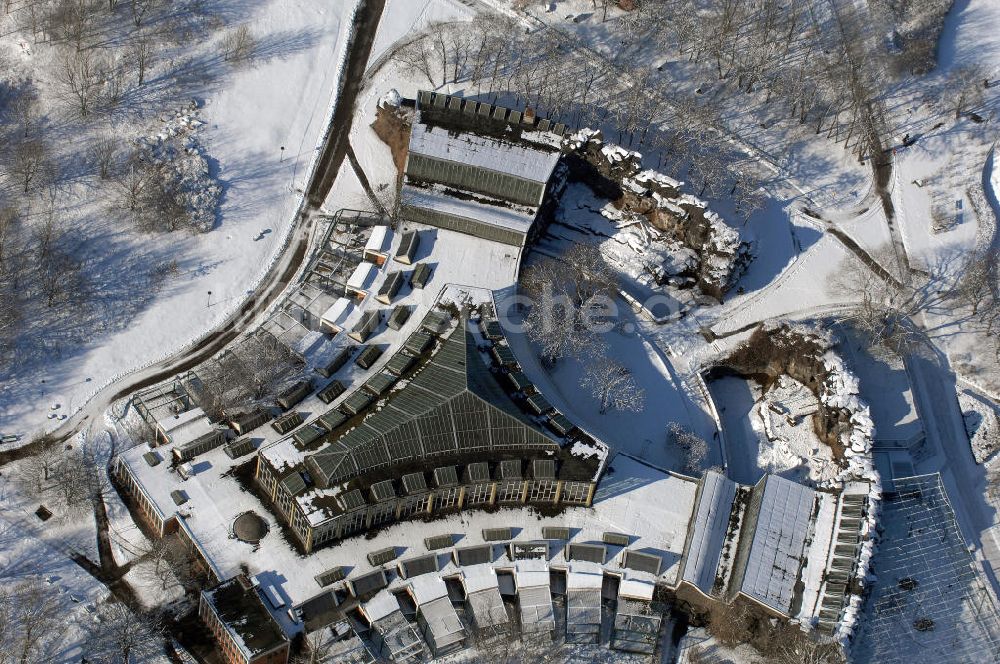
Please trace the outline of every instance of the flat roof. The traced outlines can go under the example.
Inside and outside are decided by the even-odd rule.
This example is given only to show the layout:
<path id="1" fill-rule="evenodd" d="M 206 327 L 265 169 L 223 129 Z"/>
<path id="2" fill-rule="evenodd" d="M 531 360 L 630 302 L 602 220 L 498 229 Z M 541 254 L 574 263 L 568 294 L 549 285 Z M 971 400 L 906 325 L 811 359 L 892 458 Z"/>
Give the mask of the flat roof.
<path id="1" fill-rule="evenodd" d="M 442 578 L 436 574 L 424 574 L 416 577 L 411 581 L 410 586 L 411 595 L 418 607 L 423 604 L 428 603 L 440 598 L 448 596 L 447 588 Z"/>
<path id="2" fill-rule="evenodd" d="M 395 595 L 387 589 L 382 589 L 368 601 L 362 604 L 362 608 L 367 618 L 374 623 L 400 610 L 400 606 Z"/>
<path id="3" fill-rule="evenodd" d="M 347 282 L 347 286 L 355 290 L 366 290 L 371 287 L 378 272 L 378 269 L 373 263 L 363 262 L 357 265 L 351 275 Z"/>
<path id="4" fill-rule="evenodd" d="M 371 234 L 365 244 L 365 250 L 380 253 L 384 253 L 388 250 L 391 243 L 392 235 L 391 231 L 388 226 L 382 225 L 378 225 L 373 228 Z"/>
<path id="5" fill-rule="evenodd" d="M 174 445 L 179 447 L 213 431 L 214 427 L 208 417 L 200 407 L 196 407 L 189 410 L 158 421 L 157 424 Z"/>
<path id="6" fill-rule="evenodd" d="M 655 581 L 651 575 L 646 573 L 631 571 L 626 571 L 625 575 L 620 582 L 619 587 L 619 598 L 626 598 L 645 601 L 652 601 L 653 595 L 655 588 Z"/>
<path id="7" fill-rule="evenodd" d="M 569 565 L 567 575 L 567 584 L 566 586 L 568 591 L 601 590 L 603 582 L 603 567 L 599 564 L 586 561 L 572 561 Z"/>
<path id="8" fill-rule="evenodd" d="M 480 591 L 499 588 L 499 582 L 495 571 L 490 563 L 483 563 L 481 564 L 473 565 L 462 567 L 462 582 L 467 594 L 472 594 Z"/>
<path id="9" fill-rule="evenodd" d="M 336 300 L 321 316 L 322 321 L 334 326 L 343 327 L 348 319 L 352 314 L 355 306 L 352 300 L 348 298 L 342 297 Z"/>
<path id="10" fill-rule="evenodd" d="M 530 560 L 520 560 L 515 562 L 514 569 L 514 576 L 518 589 L 536 586 L 544 586 L 548 587 L 550 583 L 549 572 L 549 565 L 543 560 L 532 559 Z"/>
<path id="11" fill-rule="evenodd" d="M 244 588 L 239 577 L 233 577 L 212 589 L 202 592 L 203 596 L 212 606 L 225 628 L 243 652 L 252 656 L 267 652 L 288 641 L 280 627 L 263 603 L 255 587 Z"/>
<path id="12" fill-rule="evenodd" d="M 559 150 L 544 149 L 534 144 L 528 144 L 463 132 L 450 131 L 444 127 L 432 126 L 418 122 L 414 124 L 410 134 L 409 153 L 465 164 L 477 168 L 485 169 L 539 183 L 547 182 L 560 156 Z"/>

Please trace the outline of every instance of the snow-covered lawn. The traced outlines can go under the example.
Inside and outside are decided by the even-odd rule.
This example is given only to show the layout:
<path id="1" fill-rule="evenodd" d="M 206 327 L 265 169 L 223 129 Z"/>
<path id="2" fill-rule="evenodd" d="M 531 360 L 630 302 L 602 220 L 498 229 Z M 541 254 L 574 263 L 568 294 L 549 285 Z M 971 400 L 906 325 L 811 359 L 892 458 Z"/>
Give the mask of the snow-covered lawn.
<path id="1" fill-rule="evenodd" d="M 73 412 L 109 380 L 178 350 L 213 327 L 241 305 L 285 243 L 301 195 L 296 190 L 304 185 L 335 96 L 354 0 L 331 3 L 273 0 L 260 3 L 244 18 L 258 39 L 258 53 L 250 64 L 229 70 L 201 93 L 201 145 L 211 158 L 210 169 L 223 188 L 218 226 L 206 234 L 114 235 L 108 227 L 107 242 L 95 238 L 93 248 L 83 248 L 100 259 L 102 276 L 120 281 L 115 286 L 143 302 L 127 314 L 118 308 L 104 312 L 102 320 L 83 345 L 54 352 L 13 376 L 3 376 L 5 388 L 0 407 L 0 427 L 5 432 L 33 432 L 57 423 L 46 419 L 46 406 L 58 403 L 62 412 Z M 145 260 L 177 261 L 177 273 L 160 285 L 151 299 L 126 263 L 113 263 L 145 255 Z M 34 68 L 52 53 L 41 46 L 22 56 L 24 67 Z M 207 56 L 219 47 L 214 42 L 187 44 L 189 56 Z M 99 218 L 100 210 L 88 209 L 82 213 Z M 119 320 L 122 315 L 133 315 L 132 320 Z M 152 112 L 173 112 L 165 107 Z"/>
<path id="2" fill-rule="evenodd" d="M 680 470 L 683 466 L 683 451 L 676 447 L 666 433 L 669 422 L 677 422 L 705 436 L 705 417 L 688 396 L 671 369 L 668 358 L 640 333 L 634 331 L 640 329 L 630 309 L 620 302 L 621 320 L 632 332 L 612 331 L 602 335 L 601 340 L 607 347 L 607 357 L 630 370 L 636 384 L 644 390 L 645 403 L 640 412 L 609 410 L 602 415 L 599 400 L 580 385 L 590 361 L 588 357 L 563 357 L 551 367 L 543 365 L 539 358 L 539 352 L 526 334 L 507 331 L 507 340 L 526 373 L 555 407 L 592 434 L 618 451 L 633 455 L 661 468 Z M 709 463 L 718 463 L 719 459 L 712 459 Z"/>
<path id="3" fill-rule="evenodd" d="M 46 598 L 58 607 L 58 628 L 43 637 L 44 652 L 52 657 L 51 662 L 67 663 L 80 661 L 82 645 L 93 628 L 94 614 L 97 605 L 110 595 L 107 589 L 73 562 L 63 551 L 51 548 L 46 542 L 35 537 L 32 529 L 20 522 L 0 516 L 0 591 L 13 591 L 19 584 L 36 582 Z"/>

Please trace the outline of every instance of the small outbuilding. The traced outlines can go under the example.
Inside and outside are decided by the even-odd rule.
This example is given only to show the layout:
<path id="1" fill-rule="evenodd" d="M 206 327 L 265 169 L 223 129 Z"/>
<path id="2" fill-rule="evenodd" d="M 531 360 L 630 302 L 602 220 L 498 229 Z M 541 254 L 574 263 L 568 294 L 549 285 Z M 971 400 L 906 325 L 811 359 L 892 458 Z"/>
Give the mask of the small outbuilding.
<path id="1" fill-rule="evenodd" d="M 344 297 L 340 297 L 321 315 L 320 324 L 322 330 L 333 334 L 337 334 L 341 332 L 355 311 L 355 304 L 351 299 Z"/>
<path id="2" fill-rule="evenodd" d="M 380 302 L 387 305 L 391 304 L 392 300 L 398 293 L 404 281 L 404 274 L 400 271 L 395 271 L 388 274 L 379 289 L 376 299 Z"/>
<path id="3" fill-rule="evenodd" d="M 429 265 L 425 263 L 418 263 L 411 273 L 410 278 L 410 284 L 413 289 L 423 289 L 430 279 L 432 271 Z"/>
<path id="4" fill-rule="evenodd" d="M 407 265 L 412 264 L 416 251 L 419 246 L 420 239 L 418 231 L 414 230 L 410 230 L 403 233 L 401 240 L 394 257 L 394 261 Z"/>
<path id="5" fill-rule="evenodd" d="M 371 234 L 366 242 L 363 254 L 364 260 L 379 266 L 383 265 L 387 259 L 389 250 L 391 244 L 392 232 L 388 226 L 381 225 L 373 228 Z"/>
<path id="6" fill-rule="evenodd" d="M 381 320 L 381 314 L 379 310 L 370 310 L 365 312 L 357 323 L 348 335 L 352 340 L 362 343 L 368 340 L 377 328 Z"/>
<path id="7" fill-rule="evenodd" d="M 417 608 L 417 621 L 425 640 L 429 644 L 434 657 L 440 657 L 464 648 L 466 644 L 466 632 L 449 598 L 445 582 L 436 574 L 427 574 L 415 578 L 408 587 L 408 592 Z"/>

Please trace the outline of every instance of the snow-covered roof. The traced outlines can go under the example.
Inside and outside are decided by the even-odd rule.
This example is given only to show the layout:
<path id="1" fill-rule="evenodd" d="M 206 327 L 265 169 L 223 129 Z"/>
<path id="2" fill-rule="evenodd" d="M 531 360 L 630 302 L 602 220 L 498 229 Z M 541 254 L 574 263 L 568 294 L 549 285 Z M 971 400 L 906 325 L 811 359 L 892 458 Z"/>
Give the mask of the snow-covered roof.
<path id="1" fill-rule="evenodd" d="M 365 252 L 373 252 L 381 254 L 387 252 L 391 243 L 392 235 L 391 231 L 388 226 L 383 225 L 379 225 L 374 227 L 371 234 L 366 242 L 365 247 Z"/>
<path id="2" fill-rule="evenodd" d="M 404 184 L 401 190 L 400 199 L 403 205 L 437 212 L 523 233 L 527 233 L 535 218 L 536 209 L 524 206 L 496 205 L 481 201 L 472 196 L 460 198 L 450 196 L 439 187 L 419 187 L 408 184 Z"/>
<path id="3" fill-rule="evenodd" d="M 532 146 L 492 137 L 488 137 L 467 133 L 451 132 L 444 128 L 417 123 L 412 128 L 409 145 L 409 152 L 437 159 L 456 162 L 540 183 L 547 182 L 560 156 L 558 151 L 541 149 Z"/>
<path id="4" fill-rule="evenodd" d="M 394 594 L 387 589 L 383 589 L 368 601 L 363 604 L 362 608 L 367 618 L 373 623 L 400 610 L 400 606 L 397 599 Z"/>
<path id="5" fill-rule="evenodd" d="M 374 264 L 366 262 L 362 262 L 357 265 L 347 283 L 348 288 L 359 291 L 367 290 L 373 283 L 378 270 Z"/>
<path id="6" fill-rule="evenodd" d="M 732 508 L 737 489 L 736 483 L 715 471 L 709 471 L 703 477 L 697 506 L 691 532 L 691 538 L 685 560 L 682 578 L 700 589 L 704 593 L 709 594 L 714 583 Z"/>
<path id="7" fill-rule="evenodd" d="M 446 586 L 442 578 L 435 574 L 423 574 L 414 578 L 410 585 L 410 592 L 417 607 L 448 595 Z"/>
<path id="8" fill-rule="evenodd" d="M 214 428 L 208 417 L 200 407 L 196 407 L 189 410 L 158 421 L 157 424 L 170 441 L 178 446 L 196 439 L 201 436 L 212 432 Z"/>
<path id="9" fill-rule="evenodd" d="M 368 552 L 442 534 L 464 533 L 462 546 L 484 545 L 482 530 L 514 523 L 523 524 L 519 536 L 529 540 L 543 539 L 542 527 L 567 527 L 574 530 L 577 541 L 600 541 L 603 531 L 610 529 L 634 534 L 634 548 L 648 547 L 668 551 L 676 561 L 682 554 L 697 485 L 693 482 L 668 475 L 621 456 L 615 463 L 616 473 L 629 480 L 628 489 L 615 490 L 614 482 L 605 482 L 611 493 L 596 497 L 592 508 L 569 508 L 555 516 L 539 518 L 531 507 L 510 508 L 498 513 L 468 511 L 427 522 L 407 521 L 387 525 L 370 540 L 363 537 L 349 538 L 304 557 L 280 536 L 281 523 L 255 495 L 247 492 L 226 473 L 241 460 L 231 460 L 220 447 L 201 455 L 194 475 L 186 481 L 162 463 L 152 468 L 141 458 L 146 448 L 140 445 L 121 454 L 154 506 L 168 517 L 180 511 L 187 515 L 183 525 L 222 579 L 238 574 L 244 564 L 257 572 L 268 571 L 283 579 L 280 590 L 290 606 L 297 606 L 323 592 L 313 578 L 337 566 L 352 567 L 351 578 L 376 570 L 366 558 Z M 255 546 L 229 539 L 228 534 L 235 517 L 251 509 L 267 521 L 270 533 Z M 445 577 L 467 569 L 466 583 L 492 584 L 472 566 L 461 568 L 450 560 L 440 572 Z M 670 585 L 676 583 L 679 565 L 675 561 L 664 569 L 659 579 Z M 513 570 L 514 562 L 504 554 L 491 564 L 494 569 Z M 190 497 L 183 507 L 175 505 L 169 494 L 180 488 Z M 550 564 L 566 568 L 565 552 L 560 548 L 552 557 Z M 523 567 L 545 567 L 545 561 L 519 561 Z M 408 581 L 396 578 L 390 587 L 400 591 Z M 543 572 L 536 581 L 548 585 L 548 574 Z M 672 496 L 668 502 L 659 498 L 664 495 Z M 609 562 L 617 573 L 618 563 Z M 265 450 L 271 454 L 278 446 Z M 339 489 L 329 489 L 332 496 Z"/>
<path id="10" fill-rule="evenodd" d="M 765 477 L 763 493 L 740 591 L 752 598 L 784 614 L 790 611 L 794 589 L 802 565 L 805 540 L 807 536 L 815 498 L 815 490 L 776 475 L 769 475 Z"/>
<path id="11" fill-rule="evenodd" d="M 626 598 L 647 601 L 652 601 L 655 583 L 649 574 L 632 571 L 627 571 L 619 584 L 619 598 Z"/>
<path id="12" fill-rule="evenodd" d="M 523 560 L 515 562 L 515 568 L 514 572 L 515 580 L 518 590 L 525 588 L 537 586 L 544 586 L 548 587 L 550 582 L 548 564 L 543 560 L 534 559 L 530 560 Z"/>
<path id="13" fill-rule="evenodd" d="M 586 561 L 574 561 L 569 564 L 569 568 L 567 574 L 567 591 L 601 590 L 603 582 L 603 568 L 599 564 Z"/>
<path id="14" fill-rule="evenodd" d="M 463 585 L 467 594 L 472 594 L 480 591 L 499 588 L 499 585 L 496 573 L 492 566 L 487 563 L 468 566 L 462 568 L 462 579 Z"/>
<path id="15" fill-rule="evenodd" d="M 346 321 L 352 314 L 355 307 L 353 301 L 345 297 L 341 297 L 322 314 L 321 321 L 333 327 L 344 327 Z"/>

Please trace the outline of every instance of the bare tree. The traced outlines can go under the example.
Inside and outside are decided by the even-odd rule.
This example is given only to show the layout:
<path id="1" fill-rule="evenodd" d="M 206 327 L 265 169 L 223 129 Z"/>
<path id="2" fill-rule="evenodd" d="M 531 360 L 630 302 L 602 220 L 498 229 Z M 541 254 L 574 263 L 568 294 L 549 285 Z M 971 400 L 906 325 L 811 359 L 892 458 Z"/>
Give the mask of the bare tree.
<path id="1" fill-rule="evenodd" d="M 593 340 L 592 335 L 581 325 L 580 310 L 565 293 L 557 292 L 549 285 L 543 287 L 534 298 L 525 318 L 526 334 L 539 346 L 542 360 L 552 365 L 562 358 L 579 356 Z"/>
<path id="2" fill-rule="evenodd" d="M 968 253 L 959 271 L 959 275 L 954 290 L 955 294 L 961 302 L 970 307 L 973 316 L 979 315 L 981 308 L 991 308 L 1000 306 L 998 294 L 1000 287 L 1000 251 L 990 245 L 972 250 Z"/>
<path id="3" fill-rule="evenodd" d="M 129 43 L 129 51 L 137 76 L 137 84 L 140 85 L 144 84 L 146 74 L 151 64 L 153 56 L 153 51 L 152 42 L 143 34 L 141 34 Z"/>
<path id="4" fill-rule="evenodd" d="M 59 0 L 53 8 L 48 17 L 49 30 L 60 39 L 73 45 L 77 53 L 84 51 L 93 27 L 92 23 L 95 16 L 96 8 L 92 0 Z"/>
<path id="5" fill-rule="evenodd" d="M 121 52 L 116 51 L 107 55 L 99 67 L 99 77 L 103 82 L 103 97 L 108 107 L 114 109 L 119 105 L 127 91 L 130 63 L 129 58 L 124 57 Z"/>
<path id="6" fill-rule="evenodd" d="M 435 70 L 432 49 L 427 39 L 418 38 L 400 48 L 394 55 L 394 59 L 400 63 L 404 71 L 423 75 L 427 82 L 432 87 L 436 85 L 434 76 Z"/>
<path id="7" fill-rule="evenodd" d="M 984 82 L 988 77 L 987 70 L 979 63 L 961 65 L 949 74 L 947 88 L 940 98 L 944 100 L 950 100 L 955 114 L 955 120 L 960 119 L 963 113 L 973 110 L 984 102 Z"/>
<path id="8" fill-rule="evenodd" d="M 24 88 L 15 96 L 11 103 L 11 109 L 15 118 L 20 125 L 23 138 L 27 138 L 38 120 L 40 107 L 37 95 L 32 88 Z"/>
<path id="9" fill-rule="evenodd" d="M 7 205 L 0 208 L 0 275 L 5 271 L 6 259 L 8 255 L 8 251 L 16 241 L 21 220 L 19 211 L 15 206 Z"/>
<path id="10" fill-rule="evenodd" d="M 115 181 L 117 192 L 114 205 L 128 215 L 134 223 L 139 224 L 146 210 L 147 193 L 154 185 L 154 174 L 148 165 L 133 157 L 126 166 L 123 172 Z"/>
<path id="11" fill-rule="evenodd" d="M 99 85 L 98 69 L 90 51 L 84 51 L 72 56 L 66 56 L 61 59 L 56 74 L 56 80 L 62 85 L 64 94 L 73 101 L 82 117 L 86 117 L 90 114 Z"/>
<path id="12" fill-rule="evenodd" d="M 62 448 L 58 445 L 42 445 L 38 452 L 24 459 L 18 467 L 18 478 L 29 494 L 35 496 L 40 496 L 49 485 L 58 476 L 62 458 Z"/>
<path id="13" fill-rule="evenodd" d="M 16 143 L 14 147 L 10 166 L 10 170 L 15 176 L 24 193 L 28 193 L 33 186 L 37 184 L 40 177 L 44 172 L 48 161 L 46 148 L 43 142 L 37 139 L 28 139 Z"/>
<path id="14" fill-rule="evenodd" d="M 223 49 L 224 59 L 228 61 L 241 62 L 249 60 L 251 58 L 256 47 L 256 39 L 247 24 L 242 24 L 228 31 L 224 37 L 222 45 Z"/>
<path id="15" fill-rule="evenodd" d="M 97 170 L 98 174 L 101 179 L 110 179 L 117 156 L 119 147 L 119 143 L 117 137 L 111 133 L 100 134 L 91 146 L 89 151 L 91 159 Z"/>
<path id="16" fill-rule="evenodd" d="M 49 660 L 49 656 L 60 650 L 64 632 L 57 627 L 65 618 L 61 603 L 56 593 L 36 580 L 20 582 L 0 598 L 0 616 L 8 623 L 0 633 L 6 632 L 6 643 L 0 643 L 0 649 L 9 662 L 28 664 Z"/>
<path id="17" fill-rule="evenodd" d="M 162 653 L 163 643 L 162 628 L 159 621 L 150 616 L 131 609 L 123 603 L 116 601 L 103 604 L 99 609 L 100 622 L 90 631 L 85 648 L 88 658 L 98 658 L 125 664 L 135 661 L 142 661 L 158 653 Z"/>
<path id="18" fill-rule="evenodd" d="M 707 442 L 703 439 L 685 428 L 676 422 L 671 422 L 668 426 L 668 437 L 672 443 L 683 450 L 685 454 L 685 470 L 690 473 L 698 473 L 703 469 L 709 450 Z"/>
<path id="19" fill-rule="evenodd" d="M 571 292 L 575 303 L 580 306 L 598 296 L 612 297 L 616 294 L 618 287 L 618 278 L 616 273 L 606 261 L 598 247 L 592 244 L 576 243 L 567 250 L 562 257 L 563 261 L 571 270 L 571 274 L 564 277 L 572 286 Z"/>
<path id="20" fill-rule="evenodd" d="M 111 488 L 105 465 L 101 460 L 101 456 L 90 442 L 86 442 L 77 446 L 64 457 L 64 461 L 60 464 L 56 484 L 62 502 L 71 512 L 87 512 L 93 509 L 97 501 L 103 500 Z"/>
<path id="21" fill-rule="evenodd" d="M 133 23 L 137 28 L 140 27 L 145 16 L 148 11 L 154 3 L 153 0 L 130 0 L 130 12 Z"/>
<path id="22" fill-rule="evenodd" d="M 824 639 L 816 638 L 799 630 L 795 630 L 797 634 L 787 629 L 780 632 L 780 638 L 770 639 L 770 645 L 775 651 L 768 660 L 780 664 L 845 664 L 847 660 L 839 643 L 831 639 Z"/>
<path id="23" fill-rule="evenodd" d="M 911 276 L 896 276 L 894 267 L 896 259 L 892 249 L 884 248 L 871 253 L 872 265 L 865 265 L 852 258 L 846 259 L 828 286 L 840 294 L 849 294 L 854 303 L 844 319 L 865 336 L 871 347 L 883 345 L 900 352 L 911 346 L 922 337 L 913 324 L 912 319 L 940 299 L 939 288 L 931 286 L 936 277 L 923 281 L 917 281 Z"/>
<path id="24" fill-rule="evenodd" d="M 752 636 L 753 614 L 750 608 L 745 601 L 738 599 L 730 604 L 720 600 L 712 602 L 709 612 L 709 620 L 708 631 L 724 646 L 731 647 L 748 642 Z"/>
<path id="25" fill-rule="evenodd" d="M 586 371 L 581 381 L 581 386 L 590 389 L 594 397 L 600 401 L 600 413 L 606 413 L 609 408 L 639 412 L 643 409 L 645 401 L 644 389 L 638 386 L 630 370 L 607 357 L 601 357 L 588 363 Z"/>

